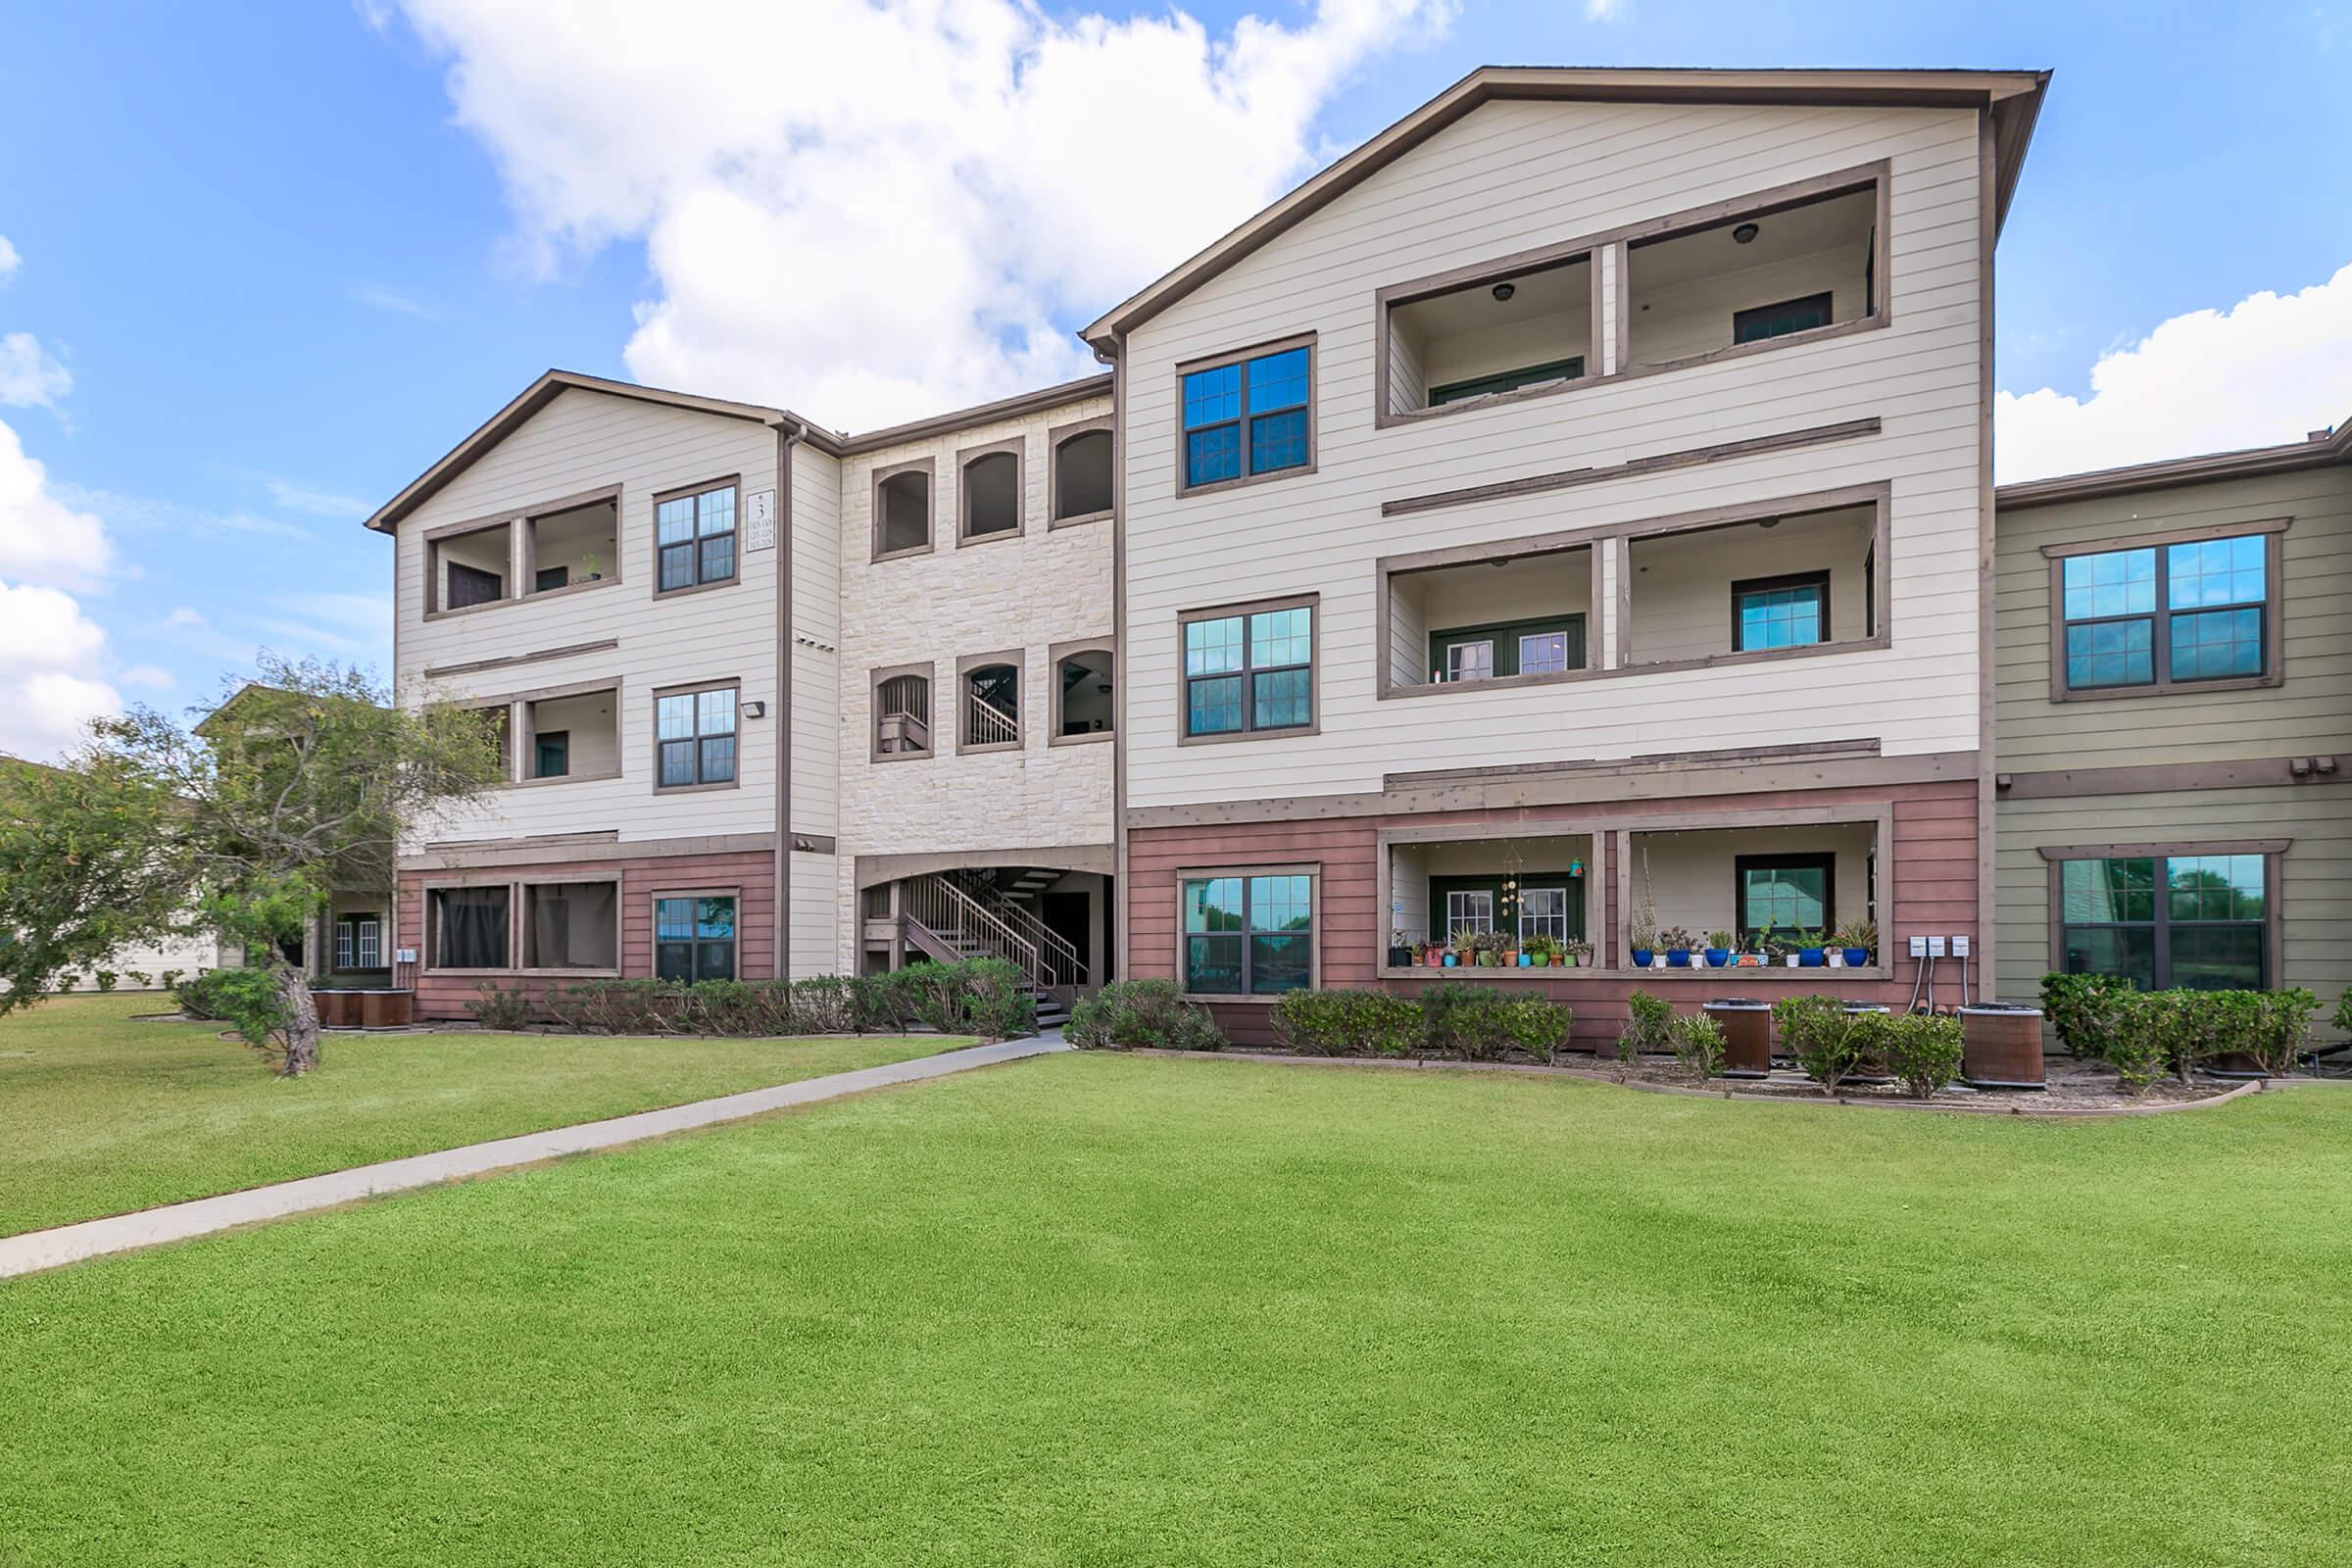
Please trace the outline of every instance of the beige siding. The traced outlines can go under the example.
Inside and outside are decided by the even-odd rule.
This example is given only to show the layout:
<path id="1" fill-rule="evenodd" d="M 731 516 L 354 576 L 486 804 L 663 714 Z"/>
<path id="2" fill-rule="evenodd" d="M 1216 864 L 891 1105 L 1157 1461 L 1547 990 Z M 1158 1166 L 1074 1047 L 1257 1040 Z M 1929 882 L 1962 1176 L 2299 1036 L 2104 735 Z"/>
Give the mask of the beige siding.
<path id="1" fill-rule="evenodd" d="M 1387 770 L 1877 737 L 1890 754 L 1974 750 L 1978 742 L 1980 196 L 1978 120 L 1966 112 L 1500 103 L 1482 108 L 1143 325 L 1127 343 L 1129 804 L 1138 807 L 1378 790 Z M 1892 649 L 1396 702 L 1375 700 L 1378 665 L 1403 653 L 1376 648 L 1375 562 L 1378 556 L 1527 536 L 1877 482 L 1892 485 Z M 1382 286 L 1881 160 L 1891 161 L 1891 326 L 1597 386 L 1376 429 L 1373 292 Z M 1180 611 L 1302 591 L 1322 595 L 1321 735 L 1178 750 Z M 1317 471 L 1192 497 L 1177 495 L 1177 364 L 1309 330 L 1317 333 Z M 1383 520 L 1382 500 L 1593 466 L 1869 416 L 1883 420 L 1882 435 Z M 1619 281 L 1604 266 L 1604 302 Z"/>
<path id="2" fill-rule="evenodd" d="M 1049 429 L 1110 413 L 1109 400 L 1097 397 L 1016 419 L 973 427 L 846 460 L 840 465 L 841 678 L 837 741 L 842 778 L 837 884 L 841 922 L 837 965 L 850 970 L 857 963 L 855 857 L 1004 850 L 1005 864 L 1019 864 L 1018 848 L 1111 843 L 1111 744 L 1052 745 L 1052 647 L 1112 634 L 1112 529 L 1107 519 L 1055 529 L 1049 526 Z M 957 451 L 1018 438 L 1024 440 L 1022 535 L 956 545 Z M 957 660 L 1019 650 L 1022 745 L 1016 750 L 959 755 Z M 871 670 L 902 664 L 927 664 L 932 678 L 933 756 L 879 763 L 871 760 Z M 934 463 L 932 553 L 871 562 L 872 473 L 926 457 Z"/>
<path id="3" fill-rule="evenodd" d="M 398 665 L 404 698 L 424 697 L 426 669 L 615 638 L 617 649 L 448 677 L 431 683 L 434 698 L 482 698 L 609 678 L 621 681 L 621 776 L 500 791 L 478 809 L 444 817 L 421 836 L 432 841 L 616 830 L 626 840 L 772 831 L 780 697 L 776 689 L 775 612 L 779 551 L 739 549 L 739 580 L 730 586 L 655 600 L 653 497 L 661 492 L 740 473 L 742 497 L 775 488 L 775 433 L 758 424 L 575 389 L 564 392 L 401 522 L 397 537 Z M 525 600 L 427 620 L 421 618 L 426 533 L 443 524 L 498 515 L 609 485 L 620 486 L 618 582 L 535 603 Z M 766 703 L 768 717 L 739 721 L 739 788 L 667 796 L 654 794 L 654 691 L 657 687 L 739 679 L 742 699 Z"/>
<path id="4" fill-rule="evenodd" d="M 2337 784 L 2003 802 L 1997 815 L 1998 976 L 2000 997 L 2033 1000 L 2049 961 L 2049 866 L 2037 848 L 2088 844 L 2290 839 L 2278 895 L 2283 925 L 2283 984 L 2310 988 L 2322 998 L 2324 1019 L 2352 980 L 2352 788 Z"/>
<path id="5" fill-rule="evenodd" d="M 2352 469 L 2339 466 L 2005 512 L 1998 518 L 1996 564 L 1998 756 L 2005 771 L 2352 752 Z M 2284 682 L 2278 687 L 2058 703 L 2049 701 L 2051 631 L 2048 563 L 2040 548 L 2278 518 L 2293 517 L 2282 541 Z"/>
<path id="6" fill-rule="evenodd" d="M 795 832 L 830 837 L 839 832 L 841 646 L 841 462 L 802 443 L 793 453 L 793 645 L 792 649 L 793 802 L 790 824 Z M 801 888 L 795 871 L 796 915 Z M 799 923 L 796 917 L 794 947 L 800 947 Z"/>

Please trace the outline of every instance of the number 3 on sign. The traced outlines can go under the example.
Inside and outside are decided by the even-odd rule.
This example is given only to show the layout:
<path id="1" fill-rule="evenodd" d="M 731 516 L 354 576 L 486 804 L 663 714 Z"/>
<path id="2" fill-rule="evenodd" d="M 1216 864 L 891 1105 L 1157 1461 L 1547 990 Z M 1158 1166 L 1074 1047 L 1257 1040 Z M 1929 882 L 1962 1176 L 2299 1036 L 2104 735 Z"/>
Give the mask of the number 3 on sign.
<path id="1" fill-rule="evenodd" d="M 775 516 L 775 492 L 770 489 L 751 493 L 746 499 L 747 549 L 756 551 L 772 548 L 774 544 Z"/>

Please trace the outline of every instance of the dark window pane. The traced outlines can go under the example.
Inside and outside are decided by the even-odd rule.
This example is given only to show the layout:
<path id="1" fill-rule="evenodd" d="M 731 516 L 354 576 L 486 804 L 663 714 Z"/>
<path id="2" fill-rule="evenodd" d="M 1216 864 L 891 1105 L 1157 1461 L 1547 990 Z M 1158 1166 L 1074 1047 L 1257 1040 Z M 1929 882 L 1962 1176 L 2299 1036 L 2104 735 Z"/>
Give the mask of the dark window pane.
<path id="1" fill-rule="evenodd" d="M 1307 669 L 1291 669 L 1253 675 L 1254 708 L 1253 728 L 1302 727 L 1311 721 L 1311 671 Z"/>
<path id="2" fill-rule="evenodd" d="M 1183 989 L 1191 992 L 1229 995 L 1241 994 L 1243 945 L 1246 939 L 1239 935 L 1213 935 L 1192 934 L 1186 938 L 1187 950 Z"/>
<path id="3" fill-rule="evenodd" d="M 2066 632 L 2067 684 L 2072 690 L 2146 683 L 2154 681 L 2152 620 L 2143 618 L 2067 627 Z"/>
<path id="4" fill-rule="evenodd" d="M 1740 343 L 1758 341 L 1829 324 L 1832 315 L 1833 295 L 1825 293 L 1735 312 L 1734 342 Z"/>
<path id="5" fill-rule="evenodd" d="M 2169 917 L 2175 921 L 2261 921 L 2265 914 L 2264 858 L 2260 855 L 2175 857 L 2167 861 Z"/>
<path id="6" fill-rule="evenodd" d="M 2259 924 L 2177 925 L 2171 931 L 2171 985 L 2193 990 L 2262 989 L 2265 983 L 2263 956 L 2265 928 Z"/>
<path id="7" fill-rule="evenodd" d="M 503 577 L 498 574 L 452 563 L 449 567 L 449 608 L 456 609 L 499 601 L 503 596 Z"/>
<path id="8" fill-rule="evenodd" d="M 1187 733 L 1193 735 L 1231 733 L 1242 729 L 1242 682 L 1240 676 L 1225 676 L 1191 680 L 1188 685 Z"/>
<path id="9" fill-rule="evenodd" d="M 2129 979 L 2143 990 L 2155 989 L 2154 959 L 2155 934 L 2152 927 L 2129 927 L 2107 928 L 2068 926 L 2063 937 L 2063 970 L 2071 974 L 2109 974 Z"/>
<path id="10" fill-rule="evenodd" d="M 1769 926 L 1785 932 L 1796 929 L 1817 929 L 1824 925 L 1828 900 L 1829 872 L 1820 866 L 1792 866 L 1776 868 L 1748 868 L 1742 873 L 1740 916 L 1744 930 L 1760 931 Z"/>
<path id="11" fill-rule="evenodd" d="M 1235 423 L 1190 433 L 1187 438 L 1187 482 L 1191 485 L 1200 485 L 1240 477 L 1240 425 Z"/>
<path id="12" fill-rule="evenodd" d="M 693 977 L 694 944 L 682 941 L 663 941 L 657 944 L 656 968 L 658 978 L 674 981 L 690 981 Z"/>
<path id="13" fill-rule="evenodd" d="M 2061 874 L 2062 918 L 2069 923 L 2148 922 L 2155 918 L 2155 860 L 2145 858 L 2119 859 L 2071 859 L 2063 862 Z"/>
<path id="14" fill-rule="evenodd" d="M 2178 681 L 2262 675 L 2264 671 L 2263 612 L 2258 607 L 2176 614 L 2171 619 L 2171 676 Z"/>
<path id="15" fill-rule="evenodd" d="M 701 541 L 701 580 L 706 583 L 729 579 L 735 574 L 735 535 L 728 533 Z"/>
<path id="16" fill-rule="evenodd" d="M 568 586 L 568 569 L 565 565 L 537 568 L 534 577 L 534 592 L 548 592 Z"/>
<path id="17" fill-rule="evenodd" d="M 541 733 L 535 740 L 536 755 L 534 776 L 544 778 L 566 776 L 567 769 L 568 736 L 564 733 Z"/>
<path id="18" fill-rule="evenodd" d="M 691 586 L 695 584 L 696 546 L 690 543 L 662 547 L 660 553 L 660 588 L 665 591 Z"/>
<path id="19" fill-rule="evenodd" d="M 1295 410 L 1268 416 L 1252 417 L 1250 421 L 1251 442 L 1250 472 L 1259 473 L 1303 466 L 1307 460 L 1307 420 L 1305 410 Z"/>
<path id="20" fill-rule="evenodd" d="M 663 741 L 660 747 L 660 780 L 662 786 L 688 785 L 695 782 L 695 743 L 691 741 Z"/>
<path id="21" fill-rule="evenodd" d="M 710 783 L 734 780 L 736 763 L 735 741 L 731 735 L 704 739 L 701 743 L 701 782 Z"/>
<path id="22" fill-rule="evenodd" d="M 1259 935 L 1250 937 L 1250 989 L 1252 994 L 1264 995 L 1305 989 L 1308 982 L 1312 935 L 1301 933 L 1283 935 Z"/>
<path id="23" fill-rule="evenodd" d="M 506 968 L 509 962 L 510 894 L 506 887 L 440 889 L 432 894 L 438 909 L 437 947 L 433 956 L 437 968 Z"/>
<path id="24" fill-rule="evenodd" d="M 698 954 L 696 978 L 700 980 L 730 980 L 734 978 L 734 943 L 729 942 L 704 942 L 697 945 Z"/>

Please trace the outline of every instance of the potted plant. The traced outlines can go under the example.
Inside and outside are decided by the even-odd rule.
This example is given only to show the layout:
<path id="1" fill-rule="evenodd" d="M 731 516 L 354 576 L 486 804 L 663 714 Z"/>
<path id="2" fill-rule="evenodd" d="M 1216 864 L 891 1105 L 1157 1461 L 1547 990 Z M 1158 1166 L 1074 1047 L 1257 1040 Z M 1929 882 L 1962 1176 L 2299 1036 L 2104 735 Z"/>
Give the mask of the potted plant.
<path id="1" fill-rule="evenodd" d="M 1730 966 L 1736 945 L 1734 934 L 1726 930 L 1717 930 L 1707 933 L 1704 958 L 1707 967 L 1718 968 Z"/>
<path id="2" fill-rule="evenodd" d="M 1790 939 L 1799 967 L 1818 967 L 1826 964 L 1826 951 L 1822 935 L 1817 931 L 1800 928 Z"/>
<path id="3" fill-rule="evenodd" d="M 586 579 L 592 581 L 601 580 L 601 555 L 592 551 L 584 554 L 582 558 L 582 569 Z"/>
<path id="4" fill-rule="evenodd" d="M 1689 967 L 1690 962 L 1692 940 L 1687 929 L 1678 926 L 1664 929 L 1658 933 L 1659 944 L 1665 949 L 1667 963 L 1669 967 Z"/>
<path id="5" fill-rule="evenodd" d="M 1836 932 L 1833 941 L 1841 954 L 1844 967 L 1866 967 L 1879 945 L 1879 935 L 1874 922 L 1866 919 L 1855 919 L 1842 923 Z"/>
<path id="6" fill-rule="evenodd" d="M 1576 967 L 1590 962 L 1593 950 L 1592 942 L 1581 939 L 1575 939 L 1561 945 L 1558 962 L 1565 967 Z"/>
<path id="7" fill-rule="evenodd" d="M 1658 943 L 1658 934 L 1654 928 L 1644 923 L 1637 922 L 1629 931 L 1628 940 L 1631 948 L 1633 963 L 1638 968 L 1652 968 Z"/>
<path id="8" fill-rule="evenodd" d="M 1389 967 L 1406 967 L 1414 964 L 1414 951 L 1401 928 L 1392 930 L 1388 950 L 1387 962 Z"/>
<path id="9" fill-rule="evenodd" d="M 1537 933 L 1526 938 L 1523 944 L 1522 956 L 1529 967 L 1548 967 L 1555 954 L 1556 942 L 1546 934 Z"/>

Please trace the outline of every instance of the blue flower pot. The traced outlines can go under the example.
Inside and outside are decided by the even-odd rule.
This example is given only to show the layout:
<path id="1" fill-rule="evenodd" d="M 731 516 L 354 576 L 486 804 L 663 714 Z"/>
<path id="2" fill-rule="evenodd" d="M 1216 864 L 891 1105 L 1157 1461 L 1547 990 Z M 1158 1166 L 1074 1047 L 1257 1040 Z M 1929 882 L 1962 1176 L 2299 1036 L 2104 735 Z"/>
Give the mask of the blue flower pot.
<path id="1" fill-rule="evenodd" d="M 1842 950 L 1843 962 L 1848 968 L 1868 966 L 1870 956 L 1869 949 L 1847 948 Z"/>
<path id="2" fill-rule="evenodd" d="M 1689 967 L 1690 955 L 1688 950 L 1670 950 L 1667 955 L 1668 967 Z"/>
<path id="3" fill-rule="evenodd" d="M 1523 953 L 1517 956 L 1517 965 L 1521 967 L 1531 967 L 1533 963 L 1532 955 Z"/>
<path id="4" fill-rule="evenodd" d="M 1654 957 L 1654 953 L 1650 950 L 1634 949 L 1632 955 L 1634 963 L 1637 967 L 1645 968 L 1649 967 Z"/>
<path id="5" fill-rule="evenodd" d="M 1732 956 L 1730 950 L 1711 948 L 1704 950 L 1708 968 L 1718 968 L 1727 966 Z"/>
<path id="6" fill-rule="evenodd" d="M 1452 967 L 1457 966 L 1457 956 L 1449 953 L 1443 956 L 1442 967 Z"/>
<path id="7" fill-rule="evenodd" d="M 1798 954 L 1800 966 L 1805 967 L 1825 966 L 1826 962 L 1826 951 L 1819 948 L 1800 949 Z"/>

